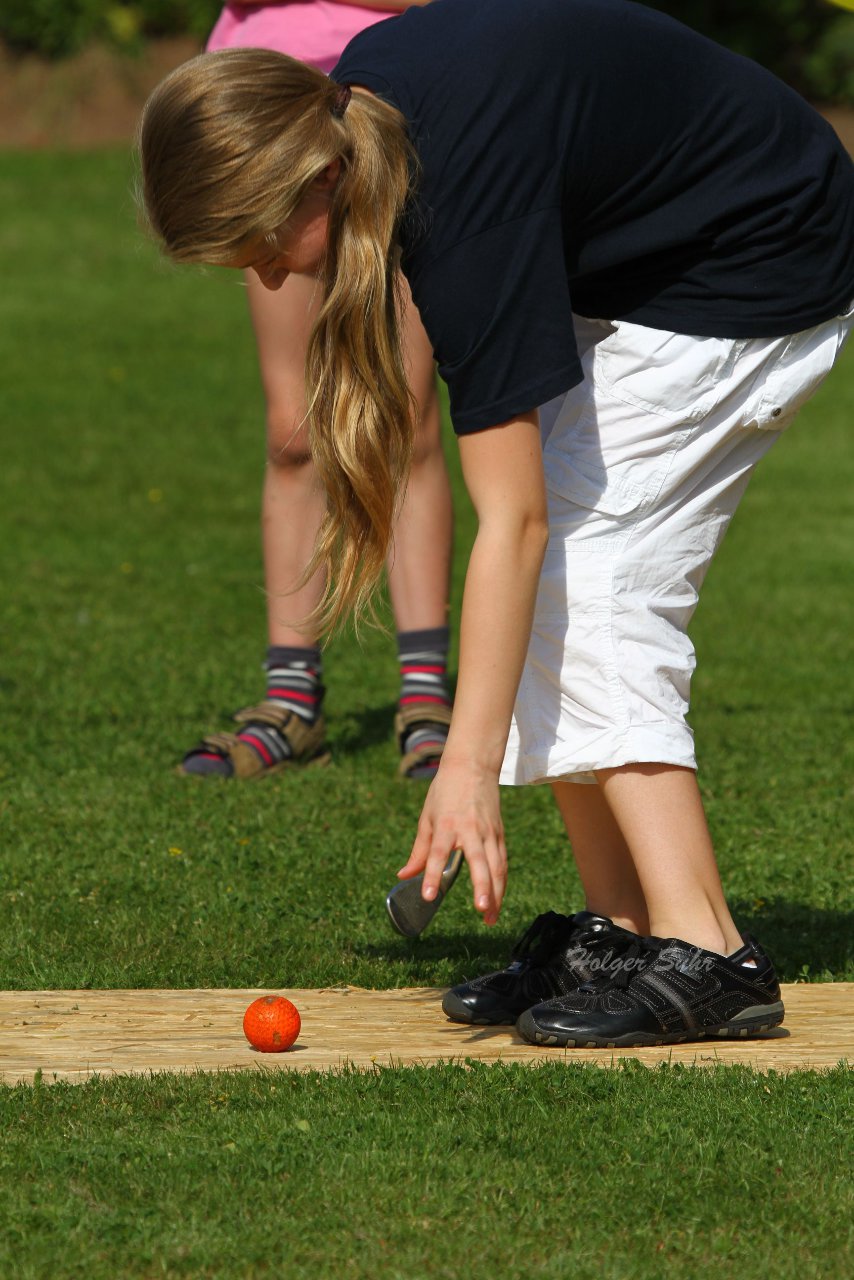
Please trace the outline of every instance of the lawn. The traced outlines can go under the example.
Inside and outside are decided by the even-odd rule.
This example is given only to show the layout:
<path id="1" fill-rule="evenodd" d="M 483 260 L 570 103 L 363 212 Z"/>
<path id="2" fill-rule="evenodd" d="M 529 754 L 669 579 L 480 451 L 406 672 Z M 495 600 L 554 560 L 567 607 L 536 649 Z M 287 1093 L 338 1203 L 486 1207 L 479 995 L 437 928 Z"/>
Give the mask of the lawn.
<path id="1" fill-rule="evenodd" d="M 128 157 L 113 151 L 76 155 L 4 153 L 0 167 L 2 522 L 0 821 L 3 853 L 0 988 L 441 985 L 503 962 L 511 940 L 539 910 L 581 905 L 564 837 L 545 790 L 504 792 L 512 882 L 500 926 L 482 928 L 461 881 L 424 940 L 412 945 L 390 934 L 381 901 L 410 845 L 424 790 L 397 782 L 391 727 L 398 684 L 392 635 L 340 636 L 326 650 L 331 768 L 248 785 L 188 783 L 171 768 L 202 731 L 261 694 L 265 634 L 258 531 L 264 412 L 238 275 L 168 267 L 136 231 Z M 239 1276 L 514 1277 L 720 1275 L 825 1276 L 851 1272 L 851 1188 L 837 1175 L 851 1157 L 851 1072 L 763 1077 L 742 1069 L 603 1071 L 557 1064 L 540 1069 L 440 1067 L 321 1076 L 162 1077 L 0 1090 L 0 1276 Z M 699 656 L 693 711 L 704 791 L 725 882 L 739 922 L 762 938 L 786 981 L 854 980 L 851 696 L 854 463 L 848 442 L 854 409 L 853 352 L 759 471 L 711 575 L 693 628 Z M 447 446 L 458 498 L 455 612 L 472 528 L 450 433 Z"/>

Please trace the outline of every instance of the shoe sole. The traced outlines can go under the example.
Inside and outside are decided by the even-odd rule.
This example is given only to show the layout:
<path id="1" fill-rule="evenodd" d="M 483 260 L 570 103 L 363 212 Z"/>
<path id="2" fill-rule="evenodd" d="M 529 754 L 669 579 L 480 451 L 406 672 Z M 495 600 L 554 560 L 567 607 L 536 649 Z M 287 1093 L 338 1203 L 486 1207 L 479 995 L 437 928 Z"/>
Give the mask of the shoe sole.
<path id="1" fill-rule="evenodd" d="M 734 1019 L 716 1026 L 683 1032 L 657 1034 L 646 1032 L 629 1033 L 618 1037 L 595 1036 L 587 1034 L 575 1036 L 539 1029 L 533 1019 L 523 1013 L 516 1027 L 525 1040 L 539 1045 L 572 1048 L 615 1048 L 642 1047 L 696 1042 L 711 1038 L 743 1039 L 769 1031 L 784 1021 L 784 1007 L 781 1001 L 777 1003 L 746 1009 Z"/>

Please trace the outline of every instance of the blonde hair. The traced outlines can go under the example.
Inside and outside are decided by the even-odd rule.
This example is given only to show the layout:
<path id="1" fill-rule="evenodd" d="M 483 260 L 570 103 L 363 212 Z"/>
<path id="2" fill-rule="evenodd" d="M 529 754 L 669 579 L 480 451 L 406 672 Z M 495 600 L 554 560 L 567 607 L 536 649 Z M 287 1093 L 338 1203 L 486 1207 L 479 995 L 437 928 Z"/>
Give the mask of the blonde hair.
<path id="1" fill-rule="evenodd" d="M 179 67 L 158 86 L 145 106 L 137 136 L 142 171 L 141 196 L 149 224 L 167 254 L 176 261 L 232 265 L 251 243 L 274 238 L 296 209 L 311 183 L 336 159 L 342 168 L 331 199 L 327 249 L 322 269 L 324 298 L 306 353 L 306 388 L 310 450 L 326 492 L 326 510 L 316 549 L 302 582 L 323 567 L 327 589 L 310 623 L 332 629 L 349 613 L 374 618 L 372 599 L 391 542 L 395 515 L 409 470 L 416 427 L 401 349 L 396 236 L 410 188 L 414 157 L 400 112 L 367 94 L 354 94 L 343 115 L 334 113 L 339 86 L 317 70 L 279 53 L 255 49 L 235 49 L 203 54 Z"/>

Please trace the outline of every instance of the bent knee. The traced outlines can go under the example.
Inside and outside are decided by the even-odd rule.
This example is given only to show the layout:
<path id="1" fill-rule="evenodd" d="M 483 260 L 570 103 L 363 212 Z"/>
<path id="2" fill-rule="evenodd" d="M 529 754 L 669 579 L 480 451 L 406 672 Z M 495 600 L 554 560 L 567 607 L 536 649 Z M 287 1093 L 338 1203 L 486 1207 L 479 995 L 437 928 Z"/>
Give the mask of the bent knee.
<path id="1" fill-rule="evenodd" d="M 443 450 L 441 436 L 441 422 L 438 402 L 435 398 L 425 406 L 417 421 L 413 445 L 412 465 L 417 466 L 443 459 Z"/>
<path id="2" fill-rule="evenodd" d="M 293 413 L 270 411 L 267 420 L 267 460 L 270 465 L 287 469 L 302 467 L 308 465 L 311 460 L 307 426 L 299 415 Z"/>

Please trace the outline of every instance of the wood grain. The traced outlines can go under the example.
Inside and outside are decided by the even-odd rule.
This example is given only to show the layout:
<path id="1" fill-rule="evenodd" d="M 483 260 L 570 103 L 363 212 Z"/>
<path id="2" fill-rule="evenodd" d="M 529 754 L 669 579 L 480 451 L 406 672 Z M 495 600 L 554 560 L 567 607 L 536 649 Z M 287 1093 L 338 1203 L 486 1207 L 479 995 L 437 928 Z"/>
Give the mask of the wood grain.
<path id="1" fill-rule="evenodd" d="M 255 990 L 126 990 L 13 991 L 0 993 L 0 1080 L 10 1083 L 31 1081 L 38 1070 L 47 1083 L 57 1080 L 81 1081 L 90 1076 L 175 1071 L 239 1069 L 331 1070 L 349 1065 L 364 1068 L 469 1059 L 536 1064 L 545 1061 L 590 1062 L 609 1067 L 622 1058 L 633 1058 L 651 1066 L 668 1061 L 704 1066 L 720 1063 L 747 1063 L 761 1070 L 824 1069 L 843 1061 L 854 1066 L 854 984 L 793 984 L 782 989 L 787 1012 L 784 1026 L 753 1040 L 717 1040 L 677 1046 L 619 1050 L 577 1050 L 545 1049 L 525 1044 L 510 1027 L 470 1027 L 447 1022 L 441 1010 L 442 989 L 426 988 L 374 991 L 345 987 L 316 990 L 281 990 L 302 1013 L 302 1031 L 296 1044 L 284 1054 L 261 1054 L 250 1048 L 242 1033 L 242 1015 L 247 1005 L 262 992 Z"/>

